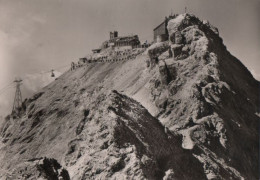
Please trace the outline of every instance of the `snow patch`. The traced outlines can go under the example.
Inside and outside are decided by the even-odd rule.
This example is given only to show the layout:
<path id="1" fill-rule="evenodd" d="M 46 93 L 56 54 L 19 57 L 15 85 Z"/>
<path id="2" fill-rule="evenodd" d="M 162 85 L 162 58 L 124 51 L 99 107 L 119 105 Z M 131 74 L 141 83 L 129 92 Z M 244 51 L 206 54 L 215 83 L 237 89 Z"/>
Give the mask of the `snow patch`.
<path id="1" fill-rule="evenodd" d="M 186 16 L 186 14 L 181 14 L 179 15 L 175 18 L 169 21 L 168 24 L 167 28 L 169 32 L 169 34 L 172 34 L 178 31 L 178 28 L 182 23 Z"/>
<path id="2" fill-rule="evenodd" d="M 256 112 L 255 115 L 258 115 L 256 116 L 260 117 L 260 113 Z"/>
<path id="3" fill-rule="evenodd" d="M 182 142 L 182 147 L 185 149 L 193 149 L 194 145 L 195 147 L 195 143 L 192 139 L 192 136 L 191 138 L 193 131 L 199 126 L 195 126 L 188 129 L 182 130 L 179 132 L 181 133 L 183 137 Z"/>

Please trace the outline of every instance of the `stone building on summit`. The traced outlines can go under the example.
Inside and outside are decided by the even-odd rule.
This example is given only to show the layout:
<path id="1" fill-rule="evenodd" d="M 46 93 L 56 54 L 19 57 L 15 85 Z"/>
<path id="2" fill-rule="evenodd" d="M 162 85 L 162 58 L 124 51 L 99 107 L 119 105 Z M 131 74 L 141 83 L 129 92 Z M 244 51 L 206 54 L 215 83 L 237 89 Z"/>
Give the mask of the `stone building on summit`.
<path id="1" fill-rule="evenodd" d="M 167 27 L 168 23 L 167 16 L 164 21 L 155 28 L 154 27 L 153 33 L 154 31 L 154 42 L 159 42 L 166 41 L 168 38 L 168 32 Z"/>
<path id="2" fill-rule="evenodd" d="M 154 42 L 162 42 L 168 40 L 169 36 L 168 32 L 167 27 L 169 20 L 170 20 L 176 17 L 178 15 L 176 14 L 174 15 L 170 15 L 169 17 L 165 17 L 165 20 L 163 22 L 153 29 L 154 37 Z"/>
<path id="3" fill-rule="evenodd" d="M 95 53 L 99 53 L 100 51 L 109 47 L 113 48 L 115 50 L 119 50 L 132 49 L 138 46 L 140 46 L 140 43 L 138 35 L 120 36 L 118 36 L 118 32 L 116 31 L 112 32 L 110 32 L 110 39 L 102 43 L 101 48 L 97 49 L 95 49 L 91 50 Z"/>

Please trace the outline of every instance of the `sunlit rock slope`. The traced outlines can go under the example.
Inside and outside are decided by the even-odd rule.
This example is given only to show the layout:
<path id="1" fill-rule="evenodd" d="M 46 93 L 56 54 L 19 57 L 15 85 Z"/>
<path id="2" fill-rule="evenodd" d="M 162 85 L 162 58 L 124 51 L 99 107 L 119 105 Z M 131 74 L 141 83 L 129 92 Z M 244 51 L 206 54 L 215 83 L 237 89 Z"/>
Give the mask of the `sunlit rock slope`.
<path id="1" fill-rule="evenodd" d="M 61 164 L 58 169 L 64 168 L 63 172 L 68 172 L 69 176 L 62 177 L 61 172 L 54 169 L 55 178 L 88 179 L 218 179 L 246 179 L 251 180 L 258 179 L 259 144 L 258 140 L 259 102 L 259 84 L 242 63 L 228 52 L 219 35 L 218 30 L 206 21 L 202 21 L 190 14 L 182 14 L 168 22 L 169 41 L 151 45 L 143 54 L 138 55 L 135 59 L 114 62 L 94 63 L 89 63 L 73 71 L 66 72 L 32 97 L 24 102 L 25 107 L 22 117 L 17 119 L 6 119 L 1 128 L 0 161 L 0 178 L 13 177 L 20 171 L 19 176 L 24 177 L 31 171 L 24 170 L 31 158 L 36 160 L 31 169 L 39 167 L 37 158 L 46 159 L 53 158 L 55 162 Z M 31 172 L 31 176 L 37 176 L 37 172 Z M 49 179 L 47 175 L 40 178 Z"/>

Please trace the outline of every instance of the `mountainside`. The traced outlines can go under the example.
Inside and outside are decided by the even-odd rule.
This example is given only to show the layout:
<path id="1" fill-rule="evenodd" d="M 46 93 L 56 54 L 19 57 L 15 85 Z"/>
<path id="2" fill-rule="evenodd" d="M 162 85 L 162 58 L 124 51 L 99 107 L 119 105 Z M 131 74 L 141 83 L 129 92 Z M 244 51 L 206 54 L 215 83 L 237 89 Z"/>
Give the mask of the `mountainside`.
<path id="1" fill-rule="evenodd" d="M 111 62 L 105 62 L 87 63 L 73 71 L 66 72 L 25 102 L 22 117 L 15 119 L 6 119 L 0 130 L 1 139 L 0 150 L 0 178 L 5 179 L 33 179 L 37 178 L 50 179 L 178 179 L 246 179 L 251 180 L 258 179 L 259 141 L 258 137 L 260 110 L 260 86 L 243 64 L 228 52 L 219 35 L 218 30 L 206 21 L 202 21 L 193 15 L 187 14 L 182 14 L 168 22 L 169 41 L 153 44 L 143 53 L 130 60 Z M 45 168 L 46 164 L 53 169 Z"/>

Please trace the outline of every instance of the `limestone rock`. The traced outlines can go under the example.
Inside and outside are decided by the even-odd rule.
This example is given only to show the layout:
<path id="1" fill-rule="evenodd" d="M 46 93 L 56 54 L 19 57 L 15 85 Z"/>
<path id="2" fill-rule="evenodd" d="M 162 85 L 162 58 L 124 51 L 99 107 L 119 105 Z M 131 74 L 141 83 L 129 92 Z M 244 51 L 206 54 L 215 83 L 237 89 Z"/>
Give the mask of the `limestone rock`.
<path id="1" fill-rule="evenodd" d="M 168 42 L 159 42 L 157 43 L 156 43 L 152 45 L 147 49 L 147 53 L 150 59 L 151 68 L 152 67 L 153 67 L 157 64 L 158 64 L 159 59 L 158 58 L 162 53 L 166 52 L 169 48 Z"/>
<path id="2" fill-rule="evenodd" d="M 176 78 L 176 71 L 175 67 L 170 65 L 171 64 L 166 65 L 168 64 L 164 61 L 160 61 L 159 66 L 159 73 L 160 71 L 161 80 L 162 84 L 167 85 L 173 80 Z"/>

